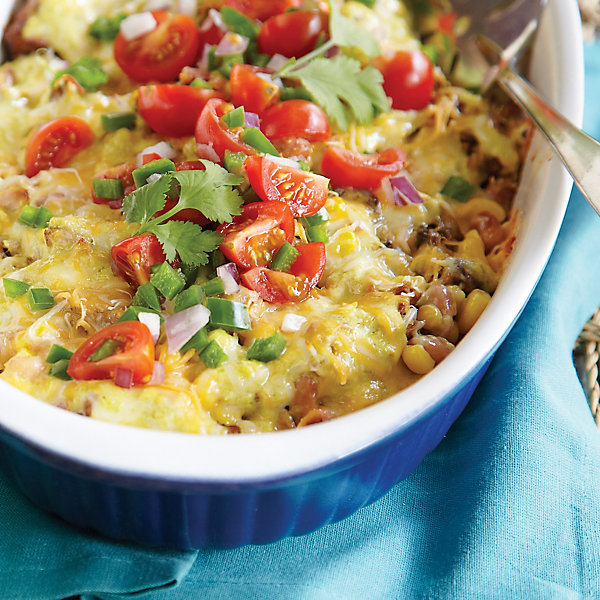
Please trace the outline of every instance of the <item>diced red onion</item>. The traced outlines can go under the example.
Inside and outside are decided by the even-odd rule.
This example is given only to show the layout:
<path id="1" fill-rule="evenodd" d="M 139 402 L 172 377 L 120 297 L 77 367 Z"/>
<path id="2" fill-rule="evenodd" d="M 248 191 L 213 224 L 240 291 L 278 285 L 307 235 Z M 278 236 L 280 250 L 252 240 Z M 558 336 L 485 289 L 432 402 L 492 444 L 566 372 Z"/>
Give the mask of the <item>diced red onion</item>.
<path id="1" fill-rule="evenodd" d="M 339 46 L 336 45 L 326 51 L 325 56 L 327 58 L 333 58 L 339 54 L 340 54 L 340 50 Z"/>
<path id="2" fill-rule="evenodd" d="M 176 6 L 178 14 L 182 14 L 193 18 L 196 16 L 198 8 L 198 0 L 177 0 Z"/>
<path id="3" fill-rule="evenodd" d="M 244 53 L 248 46 L 249 41 L 246 37 L 234 32 L 228 31 L 223 37 L 215 49 L 215 56 L 229 56 Z"/>
<path id="4" fill-rule="evenodd" d="M 176 153 L 172 146 L 168 142 L 161 141 L 154 145 L 148 147 L 142 150 L 137 156 L 137 165 L 142 167 L 143 161 L 143 155 L 155 153 L 164 158 L 171 159 L 175 157 Z"/>
<path id="5" fill-rule="evenodd" d="M 196 151 L 199 158 L 206 159 L 216 163 L 220 163 L 221 159 L 214 149 L 211 141 L 209 144 L 204 144 L 198 143 L 196 146 Z"/>
<path id="6" fill-rule="evenodd" d="M 292 313 L 286 313 L 282 321 L 281 330 L 284 332 L 296 332 L 300 330 L 307 320 L 306 318 L 300 315 Z"/>
<path id="7" fill-rule="evenodd" d="M 146 385 L 159 385 L 165 382 L 165 364 L 159 361 L 155 361 L 154 366 L 153 373 L 151 378 Z"/>
<path id="8" fill-rule="evenodd" d="M 399 176 L 390 177 L 389 180 L 394 196 L 394 202 L 399 205 L 416 204 L 421 204 L 424 202 L 421 196 L 407 176 L 403 175 L 397 175 Z"/>
<path id="9" fill-rule="evenodd" d="M 210 316 L 210 311 L 204 306 L 199 304 L 190 307 L 167 317 L 164 324 L 167 337 L 168 347 L 169 353 L 174 353 L 180 350 L 191 337 L 207 324 Z"/>
<path id="10" fill-rule="evenodd" d="M 120 31 L 126 41 L 130 41 L 153 31 L 157 28 L 157 23 L 151 12 L 147 11 L 131 15 L 122 20 L 120 24 Z"/>
<path id="11" fill-rule="evenodd" d="M 155 344 L 158 339 L 160 332 L 160 317 L 158 314 L 151 312 L 138 312 L 138 320 L 149 328 L 152 337 Z"/>
<path id="12" fill-rule="evenodd" d="M 245 127 L 255 127 L 260 129 L 260 117 L 255 113 L 247 111 L 244 111 L 244 123 Z"/>
<path id="13" fill-rule="evenodd" d="M 209 60 L 209 55 L 213 45 L 205 44 L 199 59 L 196 64 L 197 68 L 200 70 L 202 78 L 207 78 L 209 74 L 209 68 L 208 70 Z"/>
<path id="14" fill-rule="evenodd" d="M 131 388 L 133 385 L 133 371 L 127 368 L 117 367 L 115 370 L 114 379 L 114 383 L 118 386 L 124 388 Z"/>
<path id="15" fill-rule="evenodd" d="M 281 54 L 274 54 L 266 65 L 266 69 L 272 72 L 276 72 L 278 71 L 289 62 L 290 59 Z"/>
<path id="16" fill-rule="evenodd" d="M 240 288 L 239 283 L 240 279 L 237 267 L 234 263 L 227 263 L 216 268 L 216 272 L 218 277 L 222 280 L 224 288 L 224 293 L 229 294 L 233 294 L 238 292 Z"/>

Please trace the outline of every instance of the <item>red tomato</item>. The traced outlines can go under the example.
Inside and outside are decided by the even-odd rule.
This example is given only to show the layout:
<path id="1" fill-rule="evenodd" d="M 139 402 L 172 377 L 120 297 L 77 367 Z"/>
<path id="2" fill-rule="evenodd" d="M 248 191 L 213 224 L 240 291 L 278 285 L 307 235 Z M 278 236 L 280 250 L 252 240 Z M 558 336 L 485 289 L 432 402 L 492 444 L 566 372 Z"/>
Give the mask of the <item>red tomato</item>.
<path id="1" fill-rule="evenodd" d="M 111 256 L 115 269 L 128 281 L 134 285 L 141 285 L 148 282 L 150 278 L 150 267 L 155 264 L 164 262 L 166 258 L 161 245 L 155 235 L 147 233 L 128 238 L 114 245 L 111 250 Z"/>
<path id="2" fill-rule="evenodd" d="M 221 100 L 216 98 L 208 101 L 201 113 L 198 119 L 195 130 L 196 143 L 211 146 L 222 161 L 226 149 L 228 149 L 233 152 L 241 152 L 251 156 L 258 152 L 247 144 L 241 142 L 240 137 L 243 128 L 229 129 L 224 122 L 220 118 L 233 106 Z"/>
<path id="3" fill-rule="evenodd" d="M 243 268 L 249 268 L 268 265 L 275 253 L 285 241 L 292 243 L 295 229 L 293 215 L 286 203 L 274 201 L 252 203 L 244 206 L 242 214 L 234 217 L 232 222 L 220 225 L 216 231 L 225 237 L 219 248 L 227 258 Z"/>
<path id="4" fill-rule="evenodd" d="M 134 191 L 136 187 L 133 178 L 132 173 L 135 168 L 132 164 L 124 163 L 119 165 L 109 168 L 95 175 L 93 179 L 119 179 L 123 184 L 124 192 L 122 197 L 118 199 L 106 199 L 97 197 L 92 188 L 92 199 L 94 203 L 101 204 L 105 204 L 114 209 L 121 209 L 124 197 Z"/>
<path id="5" fill-rule="evenodd" d="M 175 15 L 162 11 L 151 11 L 158 25 L 153 31 L 128 41 L 119 32 L 114 41 L 114 58 L 124 72 L 132 79 L 140 83 L 147 83 L 152 81 L 165 82 L 176 81 L 179 74 L 182 69 L 195 63 L 200 47 L 200 34 L 193 19 L 184 15 Z"/>
<path id="6" fill-rule="evenodd" d="M 161 160 L 159 159 L 164 158 L 159 154 L 155 152 L 150 152 L 152 153 L 146 153 L 142 155 L 142 165 L 145 165 L 156 160 Z"/>
<path id="7" fill-rule="evenodd" d="M 154 342 L 147 326 L 138 321 L 126 321 L 113 324 L 99 331 L 80 346 L 71 358 L 66 372 L 75 380 L 114 379 L 116 368 L 122 368 L 132 371 L 134 384 L 140 384 L 147 383 L 151 378 L 153 373 L 155 356 Z M 91 360 L 92 355 L 108 340 L 117 343 L 116 351 L 112 354 L 99 360 Z"/>
<path id="8" fill-rule="evenodd" d="M 231 70 L 230 81 L 231 95 L 233 104 L 237 106 L 243 106 L 246 110 L 259 114 L 278 100 L 280 95 L 280 88 L 274 83 L 260 76 L 259 73 L 264 72 L 256 66 L 241 64 L 235 64 Z"/>
<path id="9" fill-rule="evenodd" d="M 364 154 L 350 151 L 339 147 L 328 146 L 322 160 L 321 170 L 323 174 L 330 178 L 332 187 L 351 187 L 363 189 L 374 190 L 379 186 L 383 177 L 396 174 L 402 169 L 406 161 L 406 155 L 402 150 L 395 148 L 387 149 L 377 154 Z"/>
<path id="10" fill-rule="evenodd" d="M 224 98 L 223 94 L 214 90 L 175 84 L 160 84 L 139 87 L 137 102 L 139 112 L 150 128 L 161 135 L 177 137 L 193 135 L 198 117 L 208 100 L 212 98 Z"/>
<path id="11" fill-rule="evenodd" d="M 89 146 L 94 141 L 94 135 L 89 125 L 84 121 L 76 117 L 60 117 L 44 124 L 37 130 L 28 142 L 25 158 L 25 173 L 28 177 L 32 177 L 40 171 L 55 167 L 63 167 L 79 152 Z"/>
<path id="12" fill-rule="evenodd" d="M 299 10 L 276 15 L 266 20 L 260 28 L 257 38 L 259 52 L 270 55 L 281 54 L 289 58 L 296 57 L 301 57 L 313 50 L 317 42 L 327 31 L 327 17 L 324 13 L 314 10 Z"/>
<path id="13" fill-rule="evenodd" d="M 319 242 L 301 244 L 295 247 L 301 253 L 288 272 L 275 271 L 268 268 L 257 266 L 241 274 L 241 281 L 247 287 L 257 292 L 262 299 L 270 303 L 300 302 L 308 297 L 311 291 L 318 283 L 323 273 L 326 259 L 324 243 Z"/>
<path id="14" fill-rule="evenodd" d="M 296 247 L 300 254 L 290 268 L 289 271 L 293 276 L 305 278 L 311 289 L 318 284 L 323 274 L 326 262 L 325 244 L 322 242 L 310 242 L 312 243 L 298 244 Z"/>
<path id="15" fill-rule="evenodd" d="M 311 142 L 327 140 L 331 135 L 330 125 L 327 117 L 323 110 L 314 103 L 300 99 L 293 99 L 278 103 L 265 111 L 261 118 L 261 131 L 271 140 L 294 137 L 306 139 Z"/>
<path id="16" fill-rule="evenodd" d="M 376 65 L 384 77 L 383 85 L 386 95 L 392 98 L 392 108 L 402 110 L 421 109 L 428 105 L 432 98 L 434 83 L 434 67 L 429 58 L 422 52 L 418 50 L 411 51 L 402 50 L 395 52 L 392 56 L 381 58 Z"/>
<path id="17" fill-rule="evenodd" d="M 314 242 L 295 246 L 300 254 L 287 273 L 273 270 L 259 266 L 251 269 L 241 274 L 242 283 L 247 287 L 256 291 L 263 300 L 272 303 L 299 302 L 307 298 L 311 290 L 317 285 L 323 274 L 326 260 L 325 245 L 321 242 Z"/>
<path id="18" fill-rule="evenodd" d="M 261 199 L 265 201 L 281 200 L 289 205 L 294 217 L 312 216 L 324 205 L 328 195 L 328 180 L 324 177 L 295 168 L 281 165 L 265 156 L 252 156 L 245 159 L 244 166 L 251 186 Z"/>
<path id="19" fill-rule="evenodd" d="M 267 302 L 274 303 L 299 302 L 307 298 L 310 292 L 310 287 L 307 281 L 288 273 L 277 271 L 262 267 L 255 267 L 241 274 L 240 277 L 243 285 L 257 292 L 260 297 Z"/>
<path id="20" fill-rule="evenodd" d="M 176 171 L 197 170 L 204 170 L 205 168 L 204 164 L 199 160 L 194 160 L 190 161 L 175 162 L 175 167 Z"/>
<path id="21" fill-rule="evenodd" d="M 303 0 L 226 0 L 225 4 L 237 10 L 252 19 L 257 19 L 263 21 L 274 15 L 282 13 L 291 8 L 298 8 Z"/>

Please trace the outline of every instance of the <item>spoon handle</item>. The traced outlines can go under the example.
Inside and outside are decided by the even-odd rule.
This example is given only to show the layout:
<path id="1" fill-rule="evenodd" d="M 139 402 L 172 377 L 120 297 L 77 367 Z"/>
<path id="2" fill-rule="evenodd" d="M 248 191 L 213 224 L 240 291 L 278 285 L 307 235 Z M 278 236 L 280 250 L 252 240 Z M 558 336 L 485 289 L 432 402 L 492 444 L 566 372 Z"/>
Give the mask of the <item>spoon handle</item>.
<path id="1" fill-rule="evenodd" d="M 573 178 L 575 183 L 595 211 L 600 215 L 600 143 L 583 132 L 545 102 L 528 82 L 511 69 L 507 67 L 500 76 L 499 81 L 508 94 L 525 110 L 549 141 Z"/>

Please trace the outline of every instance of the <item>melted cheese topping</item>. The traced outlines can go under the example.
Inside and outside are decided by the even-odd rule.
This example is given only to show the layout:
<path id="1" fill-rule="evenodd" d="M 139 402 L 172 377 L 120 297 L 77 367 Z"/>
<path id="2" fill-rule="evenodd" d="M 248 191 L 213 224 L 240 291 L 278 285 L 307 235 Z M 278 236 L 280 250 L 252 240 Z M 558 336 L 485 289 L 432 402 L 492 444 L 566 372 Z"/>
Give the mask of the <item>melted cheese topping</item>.
<path id="1" fill-rule="evenodd" d="M 57 303 L 49 311 L 32 311 L 24 296 L 10 299 L 0 287 L 0 363 L 2 379 L 50 403 L 87 416 L 123 424 L 201 434 L 271 431 L 297 426 L 311 409 L 319 409 L 327 418 L 351 412 L 378 401 L 413 383 L 418 376 L 411 361 L 403 358 L 407 346 L 420 345 L 436 357 L 459 340 L 458 320 L 472 288 L 493 293 L 510 248 L 515 221 L 490 191 L 462 205 L 440 194 L 448 177 L 458 175 L 476 184 L 492 160 L 496 166 L 490 178 L 516 182 L 523 142 L 523 122 L 499 129 L 486 100 L 445 83 L 439 71 L 435 100 L 422 111 L 393 111 L 378 116 L 367 126 L 352 125 L 347 132 L 337 132 L 330 142 L 359 152 L 377 152 L 390 147 L 402 147 L 408 155 L 406 170 L 425 202 L 399 207 L 381 197 L 354 190 L 330 193 L 325 209 L 329 212 L 326 272 L 308 300 L 295 304 L 268 304 L 246 287 L 228 298 L 247 304 L 253 328 L 236 334 L 217 329 L 209 333 L 229 357 L 220 367 L 208 369 L 195 352 L 168 354 L 164 331 L 158 341 L 155 357 L 165 363 L 165 383 L 123 389 L 108 381 L 65 381 L 49 376 L 45 356 L 54 342 L 74 351 L 89 335 L 118 320 L 136 291 L 111 269 L 110 247 L 135 233 L 137 226 L 125 222 L 122 212 L 91 202 L 91 180 L 95 173 L 122 162 L 135 163 L 137 152 L 163 139 L 151 131 L 140 117 L 134 130 L 102 131 L 101 114 L 136 110 L 136 92 L 112 60 L 111 44 L 95 41 L 86 34 L 90 24 L 99 16 L 144 9 L 143 1 L 87 0 L 72 2 L 40 0 L 39 7 L 22 30 L 25 38 L 44 40 L 61 58 L 73 63 L 83 55 L 99 57 L 111 81 L 101 91 L 84 93 L 68 87 L 57 96 L 50 93 L 55 71 L 65 66 L 51 50 L 23 56 L 0 68 L 7 82 L 0 87 L 0 223 L 4 250 L 0 263 L 0 275 L 51 289 Z M 74 157 L 67 168 L 42 171 L 31 179 L 23 175 L 25 150 L 32 131 L 48 120 L 67 115 L 79 116 L 91 126 L 96 141 Z M 384 50 L 419 47 L 406 6 L 397 0 L 379 0 L 372 11 L 360 2 L 346 2 L 342 11 L 376 35 Z M 279 330 L 288 342 L 282 356 L 268 363 L 247 359 L 246 351 L 253 339 L 267 336 Z M 32 229 L 16 220 L 25 204 L 47 207 L 54 215 L 46 229 Z M 472 221 L 483 214 L 492 214 L 502 225 L 502 238 L 490 248 Z M 170 138 L 180 160 L 195 158 L 194 140 Z M 281 331 L 285 316 L 292 314 L 301 318 L 298 331 Z M 324 146 L 320 144 L 313 153 L 312 166 L 317 171 Z M 298 239 L 306 242 L 304 228 L 297 226 Z M 215 275 L 203 270 L 200 279 Z"/>

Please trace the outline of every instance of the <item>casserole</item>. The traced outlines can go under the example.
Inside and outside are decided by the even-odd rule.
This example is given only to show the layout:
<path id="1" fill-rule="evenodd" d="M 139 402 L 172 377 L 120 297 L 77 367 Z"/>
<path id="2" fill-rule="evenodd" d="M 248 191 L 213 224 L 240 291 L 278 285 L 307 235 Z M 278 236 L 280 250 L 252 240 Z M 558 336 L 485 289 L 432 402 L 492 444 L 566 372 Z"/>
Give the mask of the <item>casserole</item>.
<path id="1" fill-rule="evenodd" d="M 436 445 L 463 408 L 492 355 L 525 304 L 549 256 L 566 206 L 570 183 L 539 138 L 534 139 L 516 204 L 524 218 L 514 257 L 487 311 L 458 347 L 438 368 L 408 389 L 372 407 L 337 420 L 300 431 L 279 433 L 275 435 L 204 438 L 139 430 L 92 421 L 49 407 L 3 384 L 1 418 L 3 464 L 26 494 L 34 501 L 75 524 L 95 529 L 105 534 L 142 543 L 182 547 L 227 546 L 269 542 L 287 535 L 301 534 L 341 518 L 381 496 L 389 487 L 412 471 L 427 452 Z M 582 67 L 579 28 L 575 2 L 555 2 L 549 6 L 534 53 L 532 73 L 535 82 L 573 121 L 580 118 Z"/>

